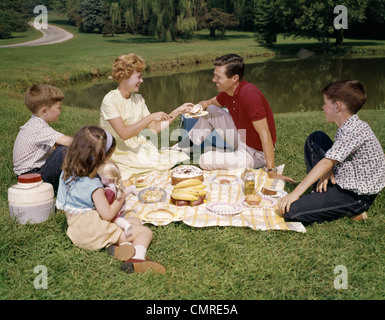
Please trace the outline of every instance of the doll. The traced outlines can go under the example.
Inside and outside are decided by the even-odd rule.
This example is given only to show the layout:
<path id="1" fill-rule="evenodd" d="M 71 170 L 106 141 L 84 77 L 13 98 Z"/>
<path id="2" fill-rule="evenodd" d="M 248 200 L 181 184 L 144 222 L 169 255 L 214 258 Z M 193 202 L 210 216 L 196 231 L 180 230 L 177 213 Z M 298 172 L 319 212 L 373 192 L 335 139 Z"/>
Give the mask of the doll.
<path id="1" fill-rule="evenodd" d="M 121 177 L 119 169 L 115 163 L 110 160 L 106 160 L 98 169 L 98 174 L 104 186 L 104 191 L 107 199 L 110 204 L 116 199 L 120 199 L 122 196 L 126 197 L 131 194 L 137 195 L 137 191 L 135 185 L 131 185 L 127 187 L 124 187 Z M 126 219 L 121 216 L 125 209 L 126 203 L 125 201 L 119 212 L 113 220 L 117 225 L 125 231 L 126 235 L 129 235 L 131 231 L 131 225 Z"/>

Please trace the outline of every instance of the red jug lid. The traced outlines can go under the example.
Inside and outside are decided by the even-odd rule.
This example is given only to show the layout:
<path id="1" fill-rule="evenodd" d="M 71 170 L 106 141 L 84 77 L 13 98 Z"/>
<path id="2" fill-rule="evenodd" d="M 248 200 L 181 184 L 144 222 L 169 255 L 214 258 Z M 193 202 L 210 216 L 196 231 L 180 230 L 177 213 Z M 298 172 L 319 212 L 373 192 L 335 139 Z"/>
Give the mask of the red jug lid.
<path id="1" fill-rule="evenodd" d="M 18 182 L 21 183 L 34 183 L 42 181 L 41 175 L 39 174 L 26 174 L 18 176 Z"/>

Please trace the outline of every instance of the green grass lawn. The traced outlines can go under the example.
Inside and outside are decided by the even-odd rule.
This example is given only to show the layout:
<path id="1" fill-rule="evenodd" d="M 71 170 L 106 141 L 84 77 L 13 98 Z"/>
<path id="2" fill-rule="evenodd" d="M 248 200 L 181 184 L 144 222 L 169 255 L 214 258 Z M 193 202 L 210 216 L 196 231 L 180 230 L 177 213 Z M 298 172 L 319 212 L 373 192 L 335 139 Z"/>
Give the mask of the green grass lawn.
<path id="1" fill-rule="evenodd" d="M 149 226 L 155 235 L 149 250 L 150 258 L 163 264 L 167 269 L 166 275 L 136 274 L 125 274 L 120 271 L 121 262 L 107 255 L 106 251 L 92 252 L 76 248 L 66 235 L 67 222 L 63 212 L 59 211 L 52 219 L 40 224 L 22 226 L 10 220 L 7 198 L 7 189 L 16 182 L 12 169 L 12 148 L 19 127 L 29 119 L 30 115 L 23 102 L 24 89 L 33 83 L 43 81 L 60 86 L 82 78 L 93 68 L 107 73 L 116 55 L 133 51 L 144 56 L 149 63 L 177 59 L 193 59 L 201 52 L 211 58 L 234 47 L 235 40 L 239 52 L 270 52 L 266 49 L 257 47 L 251 37 L 230 35 L 223 41 L 209 42 L 203 35 L 187 43 L 160 44 L 153 41 L 143 42 L 143 37 L 122 35 L 112 38 L 81 34 L 72 28 L 76 38 L 66 43 L 50 46 L 0 50 L 0 134 L 2 138 L 0 144 L 0 259 L 0 299 L 39 300 L 60 299 L 119 299 L 162 300 L 166 299 L 241 300 L 268 299 L 351 300 L 368 299 L 381 300 L 385 298 L 385 248 L 383 237 L 385 230 L 384 214 L 385 196 L 381 194 L 369 211 L 369 219 L 364 222 L 355 222 L 347 218 L 324 224 L 308 226 L 305 234 L 285 231 L 255 231 L 249 228 L 223 227 L 193 228 L 181 223 L 174 223 L 164 227 Z M 276 147 L 277 164 L 286 164 L 284 173 L 299 181 L 306 175 L 303 157 L 303 145 L 308 134 L 315 130 L 322 130 L 333 137 L 336 129 L 335 125 L 325 123 L 322 111 L 276 114 L 278 141 Z M 64 106 L 60 121 L 52 127 L 71 136 L 83 125 L 98 124 L 100 111 L 79 109 Z M 381 110 L 363 110 L 359 116 L 370 124 L 383 146 L 385 148 L 385 112 Z M 333 284 L 336 277 L 334 270 L 339 265 L 346 266 L 348 273 L 348 290 L 336 290 Z M 43 265 L 48 270 L 48 289 L 35 290 L 34 281 L 38 274 L 34 273 L 34 267 Z M 294 186 L 286 185 L 285 189 L 290 192 Z"/>

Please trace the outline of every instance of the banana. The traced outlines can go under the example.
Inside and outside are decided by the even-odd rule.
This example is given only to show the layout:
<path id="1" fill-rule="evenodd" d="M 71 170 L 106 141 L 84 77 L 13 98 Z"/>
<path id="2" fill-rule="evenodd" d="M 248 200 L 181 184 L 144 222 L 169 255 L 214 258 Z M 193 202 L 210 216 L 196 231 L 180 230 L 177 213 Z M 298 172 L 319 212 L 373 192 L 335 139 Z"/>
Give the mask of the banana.
<path id="1" fill-rule="evenodd" d="M 199 190 L 206 189 L 207 187 L 206 185 L 202 184 L 193 186 L 186 187 L 189 189 L 195 190 Z"/>
<path id="2" fill-rule="evenodd" d="M 185 193 L 192 194 L 198 196 L 204 196 L 208 193 L 207 192 L 206 190 L 198 190 L 187 188 L 183 188 L 185 189 L 179 189 L 173 190 L 173 193 L 183 194 Z"/>
<path id="3" fill-rule="evenodd" d="M 198 200 L 198 196 L 188 193 L 179 193 L 172 192 L 171 197 L 176 200 L 194 201 Z"/>
<path id="4" fill-rule="evenodd" d="M 198 179 L 188 179 L 183 181 L 182 181 L 178 183 L 174 186 L 174 189 L 186 188 L 187 187 L 196 186 L 202 184 L 202 181 Z"/>

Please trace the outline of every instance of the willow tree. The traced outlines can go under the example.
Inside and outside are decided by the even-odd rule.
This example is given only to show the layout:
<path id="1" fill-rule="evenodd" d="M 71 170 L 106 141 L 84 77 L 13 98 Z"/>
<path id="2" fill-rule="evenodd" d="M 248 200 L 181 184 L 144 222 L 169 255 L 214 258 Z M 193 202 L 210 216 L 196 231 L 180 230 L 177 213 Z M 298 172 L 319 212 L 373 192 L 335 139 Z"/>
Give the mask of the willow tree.
<path id="1" fill-rule="evenodd" d="M 149 17 L 151 13 L 152 0 L 120 0 L 123 10 L 124 14 L 123 15 L 126 26 L 126 30 L 134 33 L 141 32 L 148 29 Z"/>
<path id="2" fill-rule="evenodd" d="M 118 28 L 119 29 L 121 26 L 121 13 L 120 9 L 119 4 L 118 2 L 113 2 L 110 6 L 110 15 L 112 27 L 112 34 L 114 34 Z"/>
<path id="3" fill-rule="evenodd" d="M 189 38 L 195 30 L 197 25 L 196 20 L 193 16 L 193 7 L 192 0 L 152 0 L 151 5 L 152 15 L 151 13 L 149 30 L 150 34 L 155 36 L 158 39 L 162 41 L 174 41 L 179 38 Z"/>

